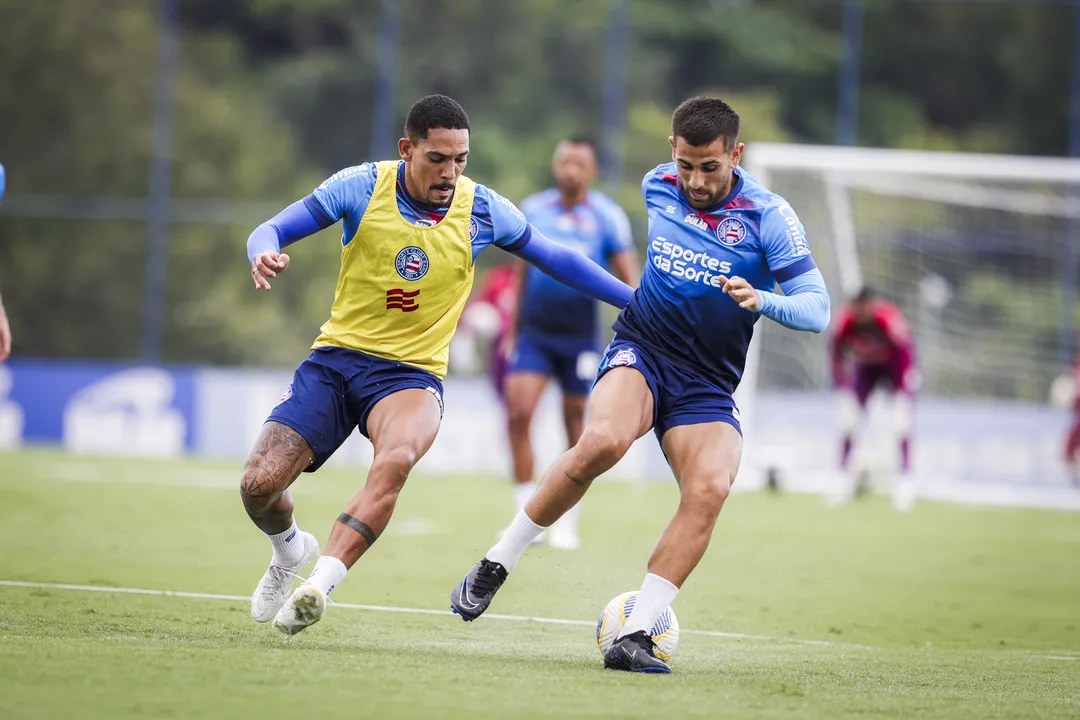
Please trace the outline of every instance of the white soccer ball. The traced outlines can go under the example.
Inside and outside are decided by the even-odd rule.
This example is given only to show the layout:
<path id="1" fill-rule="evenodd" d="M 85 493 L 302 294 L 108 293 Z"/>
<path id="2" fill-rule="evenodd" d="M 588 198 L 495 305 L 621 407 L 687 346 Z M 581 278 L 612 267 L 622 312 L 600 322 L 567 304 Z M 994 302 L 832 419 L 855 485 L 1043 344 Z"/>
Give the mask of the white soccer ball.
<path id="1" fill-rule="evenodd" d="M 602 611 L 597 624 L 596 639 L 601 653 L 605 653 L 611 646 L 632 612 L 638 591 L 624 592 L 612 599 Z M 656 656 L 668 663 L 674 655 L 678 645 L 679 635 L 679 624 L 675 614 L 670 605 L 654 624 L 650 632 L 653 641 L 656 645 Z"/>

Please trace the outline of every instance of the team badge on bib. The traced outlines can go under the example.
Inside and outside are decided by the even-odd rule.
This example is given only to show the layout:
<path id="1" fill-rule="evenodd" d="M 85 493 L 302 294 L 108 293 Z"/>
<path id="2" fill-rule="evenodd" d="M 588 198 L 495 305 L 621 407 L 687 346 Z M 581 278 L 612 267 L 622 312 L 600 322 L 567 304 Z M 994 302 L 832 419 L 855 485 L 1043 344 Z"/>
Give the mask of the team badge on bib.
<path id="1" fill-rule="evenodd" d="M 636 363 L 636 356 L 632 349 L 621 349 L 614 354 L 609 363 L 609 367 L 626 366 L 632 365 Z"/>
<path id="2" fill-rule="evenodd" d="M 293 396 L 293 387 L 291 383 L 285 390 L 279 400 L 278 405 L 286 401 Z"/>
<path id="3" fill-rule="evenodd" d="M 408 281 L 415 281 L 421 279 L 427 272 L 429 268 L 429 260 L 426 254 L 420 247 L 410 246 L 401 250 L 396 257 L 395 266 L 398 273 L 402 278 Z"/>
<path id="4" fill-rule="evenodd" d="M 746 224 L 740 219 L 735 217 L 727 217 L 718 224 L 716 230 L 717 236 L 720 242 L 726 246 L 735 246 L 745 239 L 747 232 Z"/>

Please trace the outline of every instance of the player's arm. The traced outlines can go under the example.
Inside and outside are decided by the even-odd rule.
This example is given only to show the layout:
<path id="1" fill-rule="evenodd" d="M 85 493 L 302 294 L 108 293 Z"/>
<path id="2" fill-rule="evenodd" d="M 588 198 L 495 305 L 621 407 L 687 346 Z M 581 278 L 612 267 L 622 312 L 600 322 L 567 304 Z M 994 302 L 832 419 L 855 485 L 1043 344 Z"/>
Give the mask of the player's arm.
<path id="1" fill-rule="evenodd" d="M 256 288 L 270 290 L 269 280 L 288 267 L 289 257 L 281 252 L 283 248 L 332 225 L 346 216 L 361 217 L 365 211 L 376 181 L 376 172 L 374 163 L 366 163 L 339 171 L 325 181 L 309 195 L 289 206 L 273 218 L 256 228 L 249 238 L 247 245 L 252 274 Z M 352 238 L 343 238 L 343 244 Z"/>
<path id="2" fill-rule="evenodd" d="M 12 340 L 9 322 L 6 313 L 2 300 L 0 297 L 0 362 L 2 362 L 10 355 Z"/>
<path id="3" fill-rule="evenodd" d="M 803 228 L 791 207 L 787 204 L 767 209 L 761 219 L 760 232 L 765 258 L 774 277 L 784 292 L 784 296 L 754 288 L 743 278 L 724 278 L 723 291 L 733 298 L 742 308 L 757 312 L 791 329 L 821 333 L 828 327 L 831 309 L 830 299 L 821 274 L 812 258 Z"/>
<path id="4" fill-rule="evenodd" d="M 258 226 L 249 237 L 247 243 L 248 256 L 251 263 L 251 272 L 256 288 L 269 291 L 271 287 L 268 280 L 286 269 L 290 261 L 289 255 L 280 252 L 284 248 L 337 222 L 325 212 L 313 196 L 309 196 L 288 206 L 274 217 Z"/>
<path id="5" fill-rule="evenodd" d="M 620 206 L 614 205 L 607 214 L 608 226 L 605 235 L 605 245 L 604 252 L 609 266 L 618 278 L 632 287 L 637 287 L 640 277 L 640 271 L 637 253 L 634 247 L 630 220 Z"/>
<path id="6" fill-rule="evenodd" d="M 628 304 L 633 294 L 633 288 L 610 274 L 583 254 L 549 239 L 533 226 L 529 225 L 518 246 L 506 248 L 516 256 L 530 263 L 552 278 L 583 294 L 622 309 Z"/>
<path id="7" fill-rule="evenodd" d="M 629 303 L 634 290 L 610 274 L 583 254 L 550 240 L 527 221 L 522 213 L 513 203 L 483 186 L 478 186 L 478 199 L 482 197 L 487 216 L 485 222 L 490 222 L 492 243 L 533 265 L 552 278 L 588 296 L 622 309 Z"/>

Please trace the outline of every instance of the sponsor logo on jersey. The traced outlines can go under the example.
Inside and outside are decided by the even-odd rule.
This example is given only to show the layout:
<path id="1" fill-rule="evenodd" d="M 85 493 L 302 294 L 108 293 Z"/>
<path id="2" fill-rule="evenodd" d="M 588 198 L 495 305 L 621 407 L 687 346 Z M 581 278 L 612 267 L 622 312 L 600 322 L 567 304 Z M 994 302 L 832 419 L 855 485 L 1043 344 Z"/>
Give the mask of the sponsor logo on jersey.
<path id="1" fill-rule="evenodd" d="M 650 261 L 658 269 L 677 277 L 718 288 L 724 286 L 720 277 L 732 272 L 732 263 L 712 256 L 706 251 L 696 251 L 671 242 L 658 235 L 651 243 Z"/>
<path id="2" fill-rule="evenodd" d="M 747 229 L 745 224 L 741 219 L 734 217 L 726 217 L 717 226 L 716 234 L 720 242 L 726 246 L 735 246 L 744 240 L 747 235 Z"/>
<path id="3" fill-rule="evenodd" d="M 403 312 L 411 312 L 419 309 L 418 297 L 421 290 L 408 291 L 401 289 L 390 289 L 386 291 L 386 310 L 399 310 Z"/>
<path id="4" fill-rule="evenodd" d="M 628 366 L 636 363 L 636 356 L 632 349 L 625 348 L 616 352 L 608 363 L 609 367 Z"/>
<path id="5" fill-rule="evenodd" d="M 708 223 L 698 215 L 694 213 L 688 213 L 685 217 L 683 222 L 694 226 L 702 230 L 709 230 Z"/>
<path id="6" fill-rule="evenodd" d="M 336 182 L 342 182 L 354 177 L 362 175 L 370 176 L 374 174 L 374 166 L 368 162 L 364 164 L 343 169 L 334 174 L 325 180 L 318 188 L 324 190 Z"/>
<path id="7" fill-rule="evenodd" d="M 804 256 L 810 254 L 810 249 L 805 234 L 801 228 L 795 212 L 790 205 L 785 204 L 779 207 L 778 211 L 784 219 L 787 226 L 786 231 L 786 236 L 792 256 Z"/>
<path id="8" fill-rule="evenodd" d="M 438 224 L 434 220 L 427 218 L 417 218 L 413 224 L 418 227 L 432 227 Z"/>
<path id="9" fill-rule="evenodd" d="M 480 231 L 480 227 L 478 222 L 475 216 L 470 216 L 469 232 L 470 240 L 475 241 Z"/>
<path id="10" fill-rule="evenodd" d="M 676 206 L 672 205 L 668 205 L 665 209 L 665 211 L 669 214 L 675 214 L 677 210 Z"/>
<path id="11" fill-rule="evenodd" d="M 408 281 L 415 281 L 421 279 L 429 270 L 429 261 L 427 255 L 421 248 L 414 246 L 409 246 L 402 249 L 398 254 L 395 261 L 395 266 L 398 273 L 402 278 Z"/>
<path id="12" fill-rule="evenodd" d="M 497 193 L 491 192 L 491 194 L 497 201 L 503 205 L 517 218 L 524 220 L 524 216 L 514 203 Z"/>

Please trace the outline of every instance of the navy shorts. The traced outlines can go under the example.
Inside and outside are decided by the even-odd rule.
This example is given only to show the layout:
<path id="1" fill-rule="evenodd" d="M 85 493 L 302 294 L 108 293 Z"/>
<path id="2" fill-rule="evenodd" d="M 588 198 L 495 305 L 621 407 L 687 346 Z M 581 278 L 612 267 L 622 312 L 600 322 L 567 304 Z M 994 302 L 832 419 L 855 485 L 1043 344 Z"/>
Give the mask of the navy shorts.
<path id="1" fill-rule="evenodd" d="M 616 336 L 606 350 L 597 375 L 597 381 L 615 367 L 631 367 L 643 375 L 653 396 L 653 430 L 659 440 L 668 430 L 676 426 L 718 422 L 731 424 L 741 435 L 740 415 L 731 393 L 715 385 L 702 376 L 691 373 L 666 361 L 660 354 L 647 351 L 639 344 Z"/>
<path id="2" fill-rule="evenodd" d="M 304 471 L 313 472 L 327 460 L 357 427 L 364 436 L 368 437 L 366 421 L 375 404 L 392 393 L 411 388 L 426 389 L 434 395 L 443 409 L 443 386 L 440 379 L 430 372 L 408 365 L 340 347 L 321 347 L 313 350 L 307 359 L 297 367 L 291 383 L 267 420 L 284 424 L 303 436 L 315 454 L 315 461 Z"/>
<path id="3" fill-rule="evenodd" d="M 599 356 L 596 340 L 591 337 L 560 337 L 522 330 L 517 336 L 515 346 L 508 363 L 507 373 L 537 373 L 555 378 L 566 395 L 587 395 L 597 371 Z"/>

